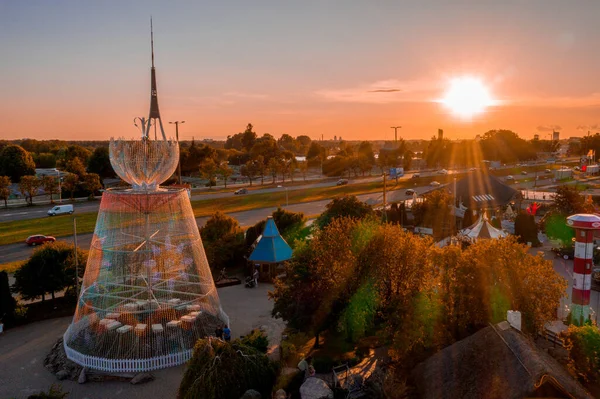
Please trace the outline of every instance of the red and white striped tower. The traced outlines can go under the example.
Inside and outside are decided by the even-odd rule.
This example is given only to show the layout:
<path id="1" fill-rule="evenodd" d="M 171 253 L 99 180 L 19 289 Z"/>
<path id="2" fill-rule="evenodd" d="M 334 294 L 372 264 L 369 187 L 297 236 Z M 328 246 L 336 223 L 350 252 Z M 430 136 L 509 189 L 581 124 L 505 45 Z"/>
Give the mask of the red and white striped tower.
<path id="1" fill-rule="evenodd" d="M 575 245 L 573 279 L 571 315 L 572 323 L 577 325 L 581 325 L 589 319 L 590 311 L 591 275 L 593 265 L 594 231 L 600 230 L 600 217 L 592 214 L 576 214 L 567 218 L 567 225 L 575 229 Z"/>

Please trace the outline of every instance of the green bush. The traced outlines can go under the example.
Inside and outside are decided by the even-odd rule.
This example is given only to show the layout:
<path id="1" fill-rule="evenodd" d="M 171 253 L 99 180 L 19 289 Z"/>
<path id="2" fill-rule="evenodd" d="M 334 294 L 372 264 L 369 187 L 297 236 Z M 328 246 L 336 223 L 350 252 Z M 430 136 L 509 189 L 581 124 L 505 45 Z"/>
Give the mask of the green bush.
<path id="1" fill-rule="evenodd" d="M 261 393 L 262 397 L 270 397 L 274 381 L 278 370 L 275 364 L 269 360 L 267 356 L 252 347 L 244 345 L 238 340 L 230 343 L 215 339 L 200 339 L 196 343 L 192 357 L 188 364 L 179 388 L 178 397 L 182 399 L 202 398 L 207 399 L 221 399 L 238 398 L 242 396 L 246 390 L 253 389 Z"/>
<path id="2" fill-rule="evenodd" d="M 240 340 L 242 345 L 250 346 L 263 353 L 267 353 L 269 343 L 268 338 L 264 332 L 258 329 L 255 329 L 249 334 L 245 336 Z"/>
<path id="3" fill-rule="evenodd" d="M 600 332 L 596 326 L 590 325 L 586 325 L 579 327 L 571 325 L 566 332 L 565 345 L 569 353 L 569 369 L 581 378 L 587 381 L 596 381 L 600 380 Z"/>

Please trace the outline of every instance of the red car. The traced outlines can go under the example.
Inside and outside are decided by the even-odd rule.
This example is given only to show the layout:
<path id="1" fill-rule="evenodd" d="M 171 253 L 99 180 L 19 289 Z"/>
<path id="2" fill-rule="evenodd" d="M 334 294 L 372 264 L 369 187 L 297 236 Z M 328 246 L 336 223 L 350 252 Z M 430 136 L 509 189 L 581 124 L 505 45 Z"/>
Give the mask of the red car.
<path id="1" fill-rule="evenodd" d="M 36 235 L 28 237 L 25 241 L 25 243 L 30 246 L 40 245 L 46 242 L 53 242 L 57 240 L 53 237 L 51 236 L 37 235 Z"/>

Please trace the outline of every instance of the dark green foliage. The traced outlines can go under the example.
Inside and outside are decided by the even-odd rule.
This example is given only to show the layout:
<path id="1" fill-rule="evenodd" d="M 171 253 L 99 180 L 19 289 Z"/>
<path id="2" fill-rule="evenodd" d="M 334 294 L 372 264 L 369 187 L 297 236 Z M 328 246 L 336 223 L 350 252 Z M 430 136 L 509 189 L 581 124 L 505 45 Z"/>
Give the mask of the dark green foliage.
<path id="1" fill-rule="evenodd" d="M 282 208 L 279 208 L 272 213 L 273 219 L 282 237 L 290 244 L 292 244 L 293 240 L 299 236 L 306 220 L 302 212 L 297 213 L 288 211 Z M 246 247 L 251 247 L 263 231 L 267 220 L 261 220 L 246 230 L 245 241 Z"/>
<path id="2" fill-rule="evenodd" d="M 424 201 L 413 204 L 411 211 L 412 211 L 415 226 L 427 227 L 433 229 L 434 238 L 438 240 L 454 233 L 455 228 L 454 223 L 455 218 L 450 211 L 450 207 L 453 203 L 453 198 L 444 190 L 436 190 L 424 196 Z"/>
<path id="3" fill-rule="evenodd" d="M 570 243 L 574 235 L 574 230 L 566 224 L 567 220 L 566 219 L 567 216 L 563 214 L 554 212 L 548 212 L 543 218 L 540 223 L 543 230 L 548 237 L 561 240 L 564 243 Z"/>
<path id="4" fill-rule="evenodd" d="M 37 394 L 30 395 L 27 399 L 62 399 L 67 396 L 69 392 L 64 392 L 61 386 L 59 385 L 52 384 L 48 392 L 41 391 Z"/>
<path id="5" fill-rule="evenodd" d="M 515 233 L 520 243 L 525 243 L 531 242 L 533 246 L 538 247 L 540 243 L 537 236 L 538 232 L 536 223 L 533 215 L 531 215 L 524 213 L 520 213 L 515 220 Z"/>
<path id="6" fill-rule="evenodd" d="M 109 151 L 108 147 L 97 147 L 92 154 L 89 160 L 87 168 L 88 173 L 94 173 L 100 176 L 101 179 L 107 178 L 114 177 L 115 173 L 112 168 L 110 161 L 109 155 Z"/>
<path id="7" fill-rule="evenodd" d="M 16 281 L 13 287 L 14 291 L 18 292 L 25 300 L 41 298 L 45 301 L 45 294 L 50 293 L 54 299 L 54 293 L 70 286 L 75 285 L 75 269 L 74 246 L 64 242 L 58 241 L 53 243 L 48 243 L 36 249 L 31 257 L 21 268 L 16 271 L 14 276 Z M 85 270 L 86 255 L 84 251 L 78 250 L 79 276 L 82 277 Z"/>
<path id="8" fill-rule="evenodd" d="M 191 361 L 189 361 L 178 392 L 178 397 L 182 399 L 223 399 L 238 398 L 242 396 L 246 390 L 253 389 L 261 393 L 264 398 L 270 397 L 277 370 L 275 365 L 271 362 L 265 354 L 261 353 L 254 348 L 244 345 L 238 341 L 228 343 L 215 339 L 201 339 L 196 343 Z"/>
<path id="9" fill-rule="evenodd" d="M 326 206 L 326 210 L 319 217 L 316 221 L 317 226 L 322 229 L 329 224 L 333 220 L 337 218 L 346 217 L 361 219 L 373 215 L 373 210 L 369 205 L 361 201 L 355 196 L 350 196 L 346 195 L 346 196 L 335 198 Z"/>
<path id="10" fill-rule="evenodd" d="M 233 267 L 243 263 L 245 250 L 243 233 L 237 221 L 221 212 L 216 212 L 206 223 L 200 230 L 201 235 L 209 264 L 213 270 L 219 270 L 225 267 Z"/>
<path id="11" fill-rule="evenodd" d="M 582 379 L 588 381 L 596 381 L 600 380 L 600 333 L 597 327 L 593 325 L 587 325 L 579 327 L 571 325 L 566 334 L 565 346 L 569 352 L 569 368 Z"/>
<path id="12" fill-rule="evenodd" d="M 260 352 L 265 353 L 267 352 L 269 343 L 268 338 L 264 332 L 258 329 L 255 329 L 249 334 L 243 337 L 240 341 L 242 345 L 249 346 L 254 348 Z"/>
<path id="13" fill-rule="evenodd" d="M 16 304 L 15 300 L 12 296 L 10 290 L 9 284 L 8 275 L 4 270 L 0 274 L 0 321 L 8 325 L 12 323 L 14 319 L 14 312 Z"/>
<path id="14" fill-rule="evenodd" d="M 0 175 L 8 176 L 14 182 L 18 182 L 22 176 L 35 174 L 35 163 L 31 154 L 18 145 L 6 145 L 0 153 Z"/>

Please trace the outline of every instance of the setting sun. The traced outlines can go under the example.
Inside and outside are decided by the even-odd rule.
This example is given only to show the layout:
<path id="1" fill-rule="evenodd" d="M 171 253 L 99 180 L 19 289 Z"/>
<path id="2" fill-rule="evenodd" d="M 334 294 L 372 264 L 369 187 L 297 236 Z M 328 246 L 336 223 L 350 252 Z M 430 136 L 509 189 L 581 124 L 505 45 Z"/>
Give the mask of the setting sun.
<path id="1" fill-rule="evenodd" d="M 487 88 L 480 79 L 472 77 L 461 77 L 452 79 L 444 97 L 439 101 L 454 114 L 459 117 L 464 118 L 470 118 L 485 111 L 487 107 L 496 104 Z"/>

